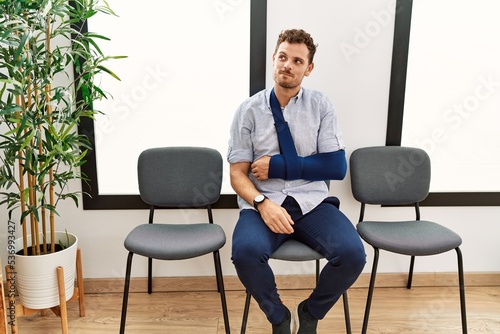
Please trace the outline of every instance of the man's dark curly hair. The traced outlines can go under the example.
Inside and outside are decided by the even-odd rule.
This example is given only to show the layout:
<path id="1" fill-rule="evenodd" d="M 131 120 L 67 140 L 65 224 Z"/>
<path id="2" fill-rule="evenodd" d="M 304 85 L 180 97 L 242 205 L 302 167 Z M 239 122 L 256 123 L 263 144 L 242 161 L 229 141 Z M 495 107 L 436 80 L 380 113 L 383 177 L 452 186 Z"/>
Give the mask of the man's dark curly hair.
<path id="1" fill-rule="evenodd" d="M 286 42 L 293 44 L 295 43 L 302 44 L 302 43 L 306 45 L 309 51 L 308 60 L 310 65 L 313 61 L 317 46 L 314 42 L 310 34 L 301 29 L 290 29 L 288 30 L 283 30 L 279 35 L 275 49 L 275 53 L 276 53 L 281 43 Z"/>

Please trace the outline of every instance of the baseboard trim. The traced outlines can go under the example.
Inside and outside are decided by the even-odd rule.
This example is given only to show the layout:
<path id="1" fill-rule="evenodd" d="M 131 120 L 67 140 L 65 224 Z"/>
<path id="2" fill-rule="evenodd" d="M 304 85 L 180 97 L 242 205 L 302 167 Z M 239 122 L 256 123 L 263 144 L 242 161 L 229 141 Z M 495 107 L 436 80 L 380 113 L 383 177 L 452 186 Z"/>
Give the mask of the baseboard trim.
<path id="1" fill-rule="evenodd" d="M 155 277 L 153 281 L 153 288 L 155 292 L 211 291 L 216 291 L 216 285 L 215 277 L 199 276 L 191 276 L 187 277 Z M 458 277 L 457 273 L 415 273 L 413 279 L 412 287 L 446 287 L 458 285 Z M 124 278 L 119 278 L 103 279 L 97 278 L 88 278 L 84 280 L 85 294 L 113 293 L 123 293 Z M 313 288 L 315 284 L 315 279 L 314 275 L 294 275 L 284 276 L 276 276 L 276 281 L 279 289 L 284 290 L 291 289 L 296 290 Z M 465 285 L 470 287 L 475 286 L 500 286 L 500 273 L 465 273 Z M 376 287 L 406 287 L 407 277 L 407 273 L 379 273 L 376 279 Z M 244 287 L 236 276 L 224 276 L 224 283 L 226 291 L 243 291 Z M 132 278 L 130 286 L 130 292 L 142 292 L 147 291 L 147 278 Z M 352 288 L 367 288 L 369 284 L 370 274 L 361 274 L 357 281 L 353 284 Z"/>

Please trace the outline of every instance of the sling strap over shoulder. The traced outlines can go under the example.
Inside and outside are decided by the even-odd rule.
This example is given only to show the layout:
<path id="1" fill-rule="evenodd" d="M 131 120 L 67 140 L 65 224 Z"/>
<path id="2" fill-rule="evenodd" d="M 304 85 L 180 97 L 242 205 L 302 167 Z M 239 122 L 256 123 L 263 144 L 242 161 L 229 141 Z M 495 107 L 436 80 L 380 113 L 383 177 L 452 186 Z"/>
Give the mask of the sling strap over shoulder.
<path id="1" fill-rule="evenodd" d="M 294 143 L 288 124 L 285 120 L 278 100 L 274 92 L 274 87 L 271 92 L 270 98 L 270 102 L 271 108 L 275 123 L 275 127 L 277 132 L 280 150 L 285 159 L 288 171 L 287 179 L 292 179 L 301 174 L 301 170 L 297 152 Z"/>

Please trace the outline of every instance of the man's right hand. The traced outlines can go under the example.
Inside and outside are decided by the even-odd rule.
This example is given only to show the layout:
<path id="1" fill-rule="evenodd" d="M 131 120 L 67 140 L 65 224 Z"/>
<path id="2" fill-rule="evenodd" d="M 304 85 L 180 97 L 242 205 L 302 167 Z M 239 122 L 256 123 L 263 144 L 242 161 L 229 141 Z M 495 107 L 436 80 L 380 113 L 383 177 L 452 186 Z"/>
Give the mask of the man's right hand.
<path id="1" fill-rule="evenodd" d="M 251 171 L 255 179 L 259 180 L 260 181 L 264 181 L 268 179 L 269 177 L 269 166 L 271 158 L 270 156 L 264 156 L 254 161 L 251 165 Z"/>

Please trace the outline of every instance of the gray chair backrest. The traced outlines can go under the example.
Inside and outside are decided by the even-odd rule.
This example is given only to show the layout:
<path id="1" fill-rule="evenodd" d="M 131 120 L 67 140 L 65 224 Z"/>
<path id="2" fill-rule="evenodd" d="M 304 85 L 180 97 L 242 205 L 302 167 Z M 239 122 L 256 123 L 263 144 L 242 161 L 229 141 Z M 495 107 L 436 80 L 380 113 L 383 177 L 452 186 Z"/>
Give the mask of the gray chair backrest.
<path id="1" fill-rule="evenodd" d="M 220 153 L 214 149 L 202 147 L 161 147 L 148 149 L 142 152 L 138 159 L 138 179 L 140 196 L 145 203 L 160 207 L 188 207 L 192 208 L 201 207 L 215 203 L 220 196 L 222 181 L 223 161 Z"/>
<path id="2" fill-rule="evenodd" d="M 402 205 L 420 202 L 427 197 L 429 190 L 431 173 L 430 158 L 424 150 L 416 148 L 395 146 L 382 146 L 378 147 L 369 147 L 357 149 L 351 154 L 350 161 L 351 187 L 354 198 L 362 203 L 388 205 Z"/>

